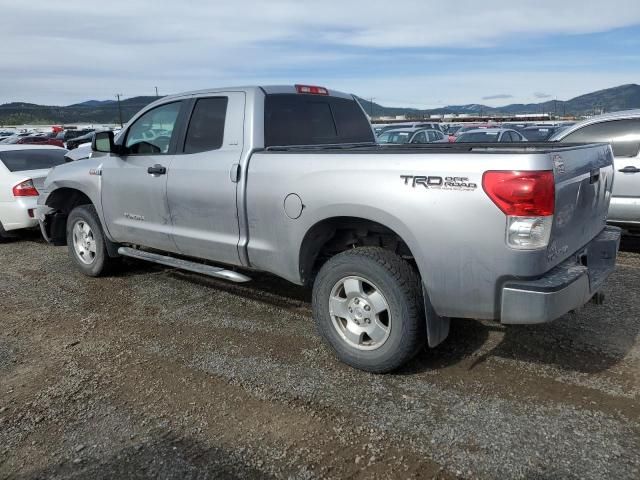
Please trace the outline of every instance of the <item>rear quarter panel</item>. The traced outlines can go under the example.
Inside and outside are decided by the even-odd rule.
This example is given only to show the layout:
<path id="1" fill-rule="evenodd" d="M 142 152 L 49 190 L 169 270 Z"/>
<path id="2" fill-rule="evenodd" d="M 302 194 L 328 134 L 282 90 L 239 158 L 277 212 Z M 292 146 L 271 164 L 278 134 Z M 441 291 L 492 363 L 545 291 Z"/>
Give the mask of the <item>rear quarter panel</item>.
<path id="1" fill-rule="evenodd" d="M 482 173 L 487 170 L 542 170 L 551 168 L 550 154 L 467 153 L 463 154 L 415 153 L 392 154 L 352 153 L 266 153 L 252 155 L 247 183 L 247 210 L 249 231 L 248 254 L 252 267 L 272 272 L 297 283 L 301 282 L 299 267 L 299 250 L 305 235 L 312 226 L 328 217 L 349 216 L 375 221 L 395 231 L 411 249 L 435 309 L 441 315 L 456 317 L 496 318 L 499 304 L 496 287 L 504 278 L 540 276 L 550 268 L 545 251 L 522 252 L 510 249 L 505 242 L 506 217 L 487 196 L 482 188 Z M 464 177 L 477 188 L 428 188 L 400 176 Z M 286 216 L 284 209 L 284 199 L 290 192 L 299 195 L 304 205 L 302 215 L 294 220 Z"/>

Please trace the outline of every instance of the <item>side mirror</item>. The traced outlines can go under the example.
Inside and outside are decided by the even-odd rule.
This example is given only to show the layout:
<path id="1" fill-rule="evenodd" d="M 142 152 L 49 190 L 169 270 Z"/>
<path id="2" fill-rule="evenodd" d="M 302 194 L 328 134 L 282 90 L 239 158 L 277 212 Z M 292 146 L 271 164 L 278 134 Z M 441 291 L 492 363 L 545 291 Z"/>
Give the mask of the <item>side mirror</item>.
<path id="1" fill-rule="evenodd" d="M 109 153 L 115 153 L 114 136 L 113 131 L 105 131 L 101 132 L 97 132 L 94 136 L 92 140 L 92 151 L 96 152 Z"/>

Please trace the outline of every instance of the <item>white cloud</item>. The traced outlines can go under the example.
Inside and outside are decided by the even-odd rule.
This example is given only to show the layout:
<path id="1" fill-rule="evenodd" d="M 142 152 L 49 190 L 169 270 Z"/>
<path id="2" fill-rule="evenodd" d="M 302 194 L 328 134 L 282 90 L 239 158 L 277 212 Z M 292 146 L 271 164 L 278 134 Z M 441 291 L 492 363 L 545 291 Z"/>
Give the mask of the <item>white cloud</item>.
<path id="1" fill-rule="evenodd" d="M 562 1 L 534 0 L 478 2 L 474 1 L 438 2 L 406 0 L 400 4 L 377 0 L 303 2 L 299 0 L 213 2 L 205 0 L 171 2 L 116 0 L 101 4 L 73 1 L 33 0 L 15 3 L 0 16 L 0 30 L 3 36 L 0 83 L 0 102 L 20 100 L 62 104 L 92 98 L 110 98 L 118 91 L 130 96 L 153 92 L 156 84 L 163 93 L 238 83 L 316 81 L 327 79 L 330 86 L 349 83 L 356 93 L 378 97 L 398 97 L 383 81 L 414 77 L 424 78 L 422 85 L 441 87 L 455 95 L 436 95 L 446 103 L 470 94 L 474 102 L 504 84 L 500 72 L 496 72 L 486 90 L 463 80 L 474 75 L 473 67 L 461 77 L 449 76 L 458 91 L 435 83 L 445 62 L 451 63 L 457 47 L 499 51 L 512 40 L 521 43 L 535 37 L 606 31 L 640 23 L 640 3 L 636 0 L 610 0 L 604 9 L 601 2 L 569 0 Z M 423 88 L 414 98 L 407 94 L 413 87 L 405 84 L 398 90 L 407 102 L 430 102 L 434 96 Z M 544 82 L 538 85 L 527 82 L 527 93 L 544 89 L 560 97 L 561 87 Z M 405 66 L 395 64 L 398 53 L 392 48 L 401 48 Z M 578 83 L 572 88 L 584 91 Z"/>

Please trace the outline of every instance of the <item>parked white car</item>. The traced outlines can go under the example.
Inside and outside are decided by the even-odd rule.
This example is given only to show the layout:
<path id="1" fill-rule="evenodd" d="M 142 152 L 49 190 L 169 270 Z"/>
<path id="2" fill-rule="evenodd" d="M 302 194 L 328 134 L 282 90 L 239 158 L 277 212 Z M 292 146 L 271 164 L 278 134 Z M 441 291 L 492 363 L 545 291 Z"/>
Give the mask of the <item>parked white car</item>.
<path id="1" fill-rule="evenodd" d="M 16 230 L 37 227 L 38 223 L 35 212 L 39 192 L 50 169 L 65 162 L 64 156 L 67 151 L 62 148 L 51 146 L 14 145 L 0 145 L 0 240 L 10 236 Z"/>

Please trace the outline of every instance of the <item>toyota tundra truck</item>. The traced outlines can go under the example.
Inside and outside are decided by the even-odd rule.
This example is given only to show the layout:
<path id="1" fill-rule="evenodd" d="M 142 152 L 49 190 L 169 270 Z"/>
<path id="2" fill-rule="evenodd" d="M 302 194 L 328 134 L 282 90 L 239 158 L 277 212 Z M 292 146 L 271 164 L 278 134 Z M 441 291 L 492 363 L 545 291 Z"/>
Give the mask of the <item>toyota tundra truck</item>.
<path id="1" fill-rule="evenodd" d="M 455 144 L 378 146 L 366 115 L 354 96 L 316 86 L 298 85 L 203 90 L 162 98 L 137 113 L 115 139 L 111 131 L 95 134 L 92 158 L 59 166 L 50 171 L 38 201 L 38 217 L 44 237 L 53 245 L 67 245 L 72 263 L 87 276 L 101 276 L 117 266 L 122 257 L 130 257 L 237 282 L 249 281 L 253 271 L 270 272 L 295 284 L 312 286 L 312 310 L 319 332 L 340 359 L 353 367 L 373 372 L 390 372 L 410 360 L 426 343 L 433 348 L 447 337 L 451 318 L 493 319 L 504 324 L 531 324 L 551 321 L 595 298 L 614 268 L 621 231 L 606 224 L 614 176 L 612 149 L 608 144 Z"/>

